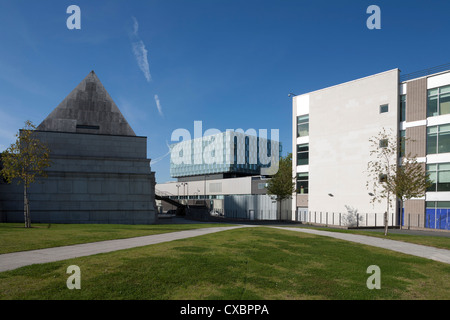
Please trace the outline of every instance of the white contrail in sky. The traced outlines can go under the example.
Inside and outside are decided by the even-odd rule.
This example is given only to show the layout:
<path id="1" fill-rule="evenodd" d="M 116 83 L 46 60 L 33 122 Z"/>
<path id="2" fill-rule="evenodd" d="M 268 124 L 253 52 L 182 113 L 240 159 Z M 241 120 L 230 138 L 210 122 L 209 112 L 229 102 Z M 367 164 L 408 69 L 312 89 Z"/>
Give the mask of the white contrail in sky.
<path id="1" fill-rule="evenodd" d="M 167 141 L 166 140 L 166 144 L 167 146 L 169 151 L 165 154 L 155 159 L 152 159 L 151 163 L 153 164 L 157 163 L 162 160 L 171 153 L 171 149 Z"/>
<path id="2" fill-rule="evenodd" d="M 157 108 L 160 115 L 163 116 L 162 108 L 160 102 L 158 95 L 156 95 L 154 96 Z"/>
<path id="3" fill-rule="evenodd" d="M 139 27 L 137 19 L 134 17 L 132 17 L 134 22 L 133 27 L 133 35 L 135 39 L 133 40 L 132 47 L 135 58 L 139 67 L 144 74 L 145 78 L 149 83 L 151 79 L 151 76 L 149 68 L 148 56 L 148 52 L 143 41 L 139 38 L 138 33 L 138 29 Z"/>

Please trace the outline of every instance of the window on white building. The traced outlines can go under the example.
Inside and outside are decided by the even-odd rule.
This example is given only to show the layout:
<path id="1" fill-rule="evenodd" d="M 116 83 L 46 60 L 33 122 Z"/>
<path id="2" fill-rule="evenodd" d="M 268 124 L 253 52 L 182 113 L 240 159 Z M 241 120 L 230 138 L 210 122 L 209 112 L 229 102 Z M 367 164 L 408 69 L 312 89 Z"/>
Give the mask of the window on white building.
<path id="1" fill-rule="evenodd" d="M 306 116 L 298 116 L 297 119 L 297 137 L 309 136 L 309 115 L 304 115 Z"/>
<path id="2" fill-rule="evenodd" d="M 385 105 L 381 105 L 380 108 L 380 113 L 387 113 L 389 110 L 389 105 L 387 104 L 383 104 Z"/>
<path id="3" fill-rule="evenodd" d="M 427 128 L 427 154 L 435 154 L 446 153 L 450 152 L 450 123 L 445 125 L 435 126 Z"/>
<path id="4" fill-rule="evenodd" d="M 302 194 L 308 194 L 308 175 L 310 175 L 306 172 L 307 173 L 297 173 L 297 184 L 296 189 L 297 193 Z"/>
<path id="5" fill-rule="evenodd" d="M 382 148 L 387 148 L 388 146 L 388 139 L 381 139 L 379 142 L 379 147 Z"/>
<path id="6" fill-rule="evenodd" d="M 399 109 L 400 115 L 400 120 L 401 122 L 406 121 L 406 95 L 401 95 L 400 98 L 400 111 Z"/>
<path id="7" fill-rule="evenodd" d="M 297 145 L 297 165 L 308 165 L 309 161 L 309 144 L 300 144 L 302 145 Z"/>
<path id="8" fill-rule="evenodd" d="M 450 85 L 442 87 L 428 90 L 427 111 L 427 117 L 437 116 L 439 115 L 450 114 Z"/>
<path id="9" fill-rule="evenodd" d="M 438 164 L 427 164 L 427 172 L 429 175 L 429 177 L 433 184 L 426 190 L 431 192 L 446 191 L 450 191 L 450 163 L 442 163 Z"/>

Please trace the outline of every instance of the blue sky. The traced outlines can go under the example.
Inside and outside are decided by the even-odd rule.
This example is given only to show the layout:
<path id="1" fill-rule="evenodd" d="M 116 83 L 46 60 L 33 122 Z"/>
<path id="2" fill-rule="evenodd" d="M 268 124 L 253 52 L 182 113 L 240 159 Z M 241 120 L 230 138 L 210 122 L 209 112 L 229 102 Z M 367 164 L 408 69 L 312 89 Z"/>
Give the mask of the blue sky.
<path id="1" fill-rule="evenodd" d="M 418 1 L 376 1 L 354 0 L 329 1 L 277 0 L 166 0 L 150 1 L 134 0 L 44 1 L 0 0 L 0 150 L 7 148 L 14 140 L 14 135 L 27 119 L 39 124 L 90 71 L 94 70 L 136 133 L 148 137 L 148 154 L 158 183 L 170 180 L 168 148 L 173 130 L 182 127 L 194 133 L 194 121 L 202 121 L 203 129 L 278 129 L 285 154 L 291 151 L 291 101 L 287 93 L 300 94 L 395 68 L 407 73 L 450 62 L 450 44 L 448 40 L 450 2 L 438 0 Z M 381 30 L 370 30 L 366 27 L 367 9 L 373 3 L 381 8 Z M 69 30 L 66 25 L 68 5 L 77 4 L 81 10 L 81 30 Z"/>

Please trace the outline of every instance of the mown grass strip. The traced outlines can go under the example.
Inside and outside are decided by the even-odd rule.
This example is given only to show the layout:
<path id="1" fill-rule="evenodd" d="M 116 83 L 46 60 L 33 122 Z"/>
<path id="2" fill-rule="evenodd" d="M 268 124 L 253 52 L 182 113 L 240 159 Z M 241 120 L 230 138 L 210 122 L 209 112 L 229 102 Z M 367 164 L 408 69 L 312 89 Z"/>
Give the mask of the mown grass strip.
<path id="1" fill-rule="evenodd" d="M 125 225 L 103 224 L 33 224 L 31 228 L 24 228 L 23 224 L 11 223 L 0 223 L 0 254 L 63 246 L 100 241 L 116 239 L 120 239 L 143 236 L 172 232 L 202 228 L 225 226 L 231 226 L 228 224 L 210 224 L 206 223 L 192 224 L 167 224 L 145 225 Z"/>
<path id="2" fill-rule="evenodd" d="M 324 228 L 318 227 L 307 227 L 310 228 L 326 231 L 348 233 L 371 236 L 386 239 L 408 242 L 423 245 L 430 246 L 438 248 L 446 249 L 450 249 L 450 233 L 449 237 L 443 236 L 416 235 L 412 234 L 402 234 L 390 232 L 385 236 L 383 230 L 377 231 L 373 231 L 350 229 Z"/>

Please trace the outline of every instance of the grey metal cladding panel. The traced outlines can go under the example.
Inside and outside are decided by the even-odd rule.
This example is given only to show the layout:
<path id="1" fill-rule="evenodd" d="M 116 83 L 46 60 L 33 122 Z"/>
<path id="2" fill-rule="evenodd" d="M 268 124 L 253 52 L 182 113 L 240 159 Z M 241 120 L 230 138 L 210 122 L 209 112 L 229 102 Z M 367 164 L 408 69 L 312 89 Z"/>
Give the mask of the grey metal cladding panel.
<path id="1" fill-rule="evenodd" d="M 426 157 L 426 125 L 421 126 L 406 128 L 406 138 L 408 139 L 406 143 L 405 154 L 417 157 Z"/>
<path id="2" fill-rule="evenodd" d="M 423 215 L 425 212 L 425 200 L 406 200 L 404 204 L 404 208 L 405 214 L 419 214 Z"/>
<path id="3" fill-rule="evenodd" d="M 297 207 L 308 207 L 308 194 L 297 194 L 296 197 L 297 203 Z"/>
<path id="4" fill-rule="evenodd" d="M 422 78 L 408 82 L 407 83 L 406 110 L 406 121 L 409 122 L 413 121 L 426 120 L 427 98 L 427 78 Z"/>

